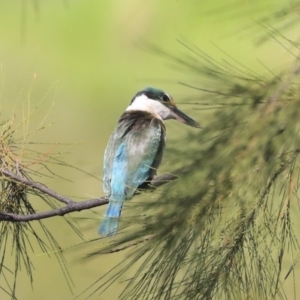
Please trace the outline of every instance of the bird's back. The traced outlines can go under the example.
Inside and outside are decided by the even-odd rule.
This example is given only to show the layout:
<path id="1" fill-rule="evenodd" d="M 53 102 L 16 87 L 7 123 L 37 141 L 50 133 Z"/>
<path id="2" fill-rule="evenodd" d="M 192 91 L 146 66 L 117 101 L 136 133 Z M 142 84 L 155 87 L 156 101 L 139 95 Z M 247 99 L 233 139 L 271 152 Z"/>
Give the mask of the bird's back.
<path id="1" fill-rule="evenodd" d="M 124 199 L 131 197 L 138 186 L 148 179 L 152 178 L 161 161 L 165 142 L 165 127 L 162 121 L 150 113 L 143 111 L 130 111 L 124 113 L 121 117 L 115 130 L 111 136 L 105 152 L 104 161 L 104 191 L 110 198 L 123 197 Z"/>

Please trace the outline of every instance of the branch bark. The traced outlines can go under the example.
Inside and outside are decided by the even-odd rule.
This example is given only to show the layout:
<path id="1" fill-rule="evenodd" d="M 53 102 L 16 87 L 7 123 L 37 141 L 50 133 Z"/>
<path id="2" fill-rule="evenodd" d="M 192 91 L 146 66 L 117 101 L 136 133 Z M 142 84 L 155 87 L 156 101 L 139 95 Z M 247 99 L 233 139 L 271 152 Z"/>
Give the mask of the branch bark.
<path id="1" fill-rule="evenodd" d="M 69 198 L 59 194 L 40 183 L 32 181 L 20 176 L 13 173 L 7 170 L 1 170 L 2 176 L 8 180 L 12 180 L 27 187 L 38 190 L 42 193 L 51 197 L 65 204 L 65 206 L 48 211 L 25 215 L 15 214 L 10 213 L 0 212 L 0 221 L 19 222 L 27 222 L 44 219 L 56 216 L 64 216 L 64 215 L 72 212 L 84 210 L 108 204 L 108 199 L 104 196 L 99 198 L 86 200 L 85 201 L 77 202 Z M 178 178 L 178 175 L 169 174 L 165 174 L 160 176 L 155 177 L 149 184 L 150 187 L 156 188 L 166 183 L 174 180 Z M 185 174 L 184 168 L 176 171 L 177 174 Z"/>

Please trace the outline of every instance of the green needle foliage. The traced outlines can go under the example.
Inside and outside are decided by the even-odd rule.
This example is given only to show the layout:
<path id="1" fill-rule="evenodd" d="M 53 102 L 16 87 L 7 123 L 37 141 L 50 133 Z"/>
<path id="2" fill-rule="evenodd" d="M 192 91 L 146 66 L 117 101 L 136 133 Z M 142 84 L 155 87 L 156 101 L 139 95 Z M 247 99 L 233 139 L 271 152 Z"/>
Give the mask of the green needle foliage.
<path id="1" fill-rule="evenodd" d="M 136 230 L 132 229 L 123 234 L 109 246 L 91 255 L 92 256 L 128 245 L 136 245 L 126 260 L 95 283 L 98 287 L 90 295 L 103 291 L 126 274 L 131 267 L 138 268 L 121 295 L 121 299 L 183 299 L 187 300 L 204 299 L 287 299 L 282 283 L 295 275 L 294 268 L 300 256 L 299 232 L 300 136 L 299 110 L 300 104 L 299 74 L 300 65 L 297 59 L 290 68 L 268 78 L 261 77 L 231 58 L 231 63 L 218 62 L 196 48 L 190 48 L 191 56 L 184 59 L 170 58 L 174 62 L 194 73 L 194 79 L 201 83 L 192 87 L 199 90 L 199 97 L 193 101 L 201 108 L 211 108 L 212 112 L 202 131 L 192 131 L 186 139 L 173 144 L 173 159 L 174 165 L 180 156 L 185 173 L 176 181 L 168 184 L 160 194 L 156 193 L 147 197 L 147 201 L 134 205 L 134 212 L 125 224 L 143 224 Z M 283 273 L 283 260 L 288 253 L 294 262 Z M 140 244 L 139 240 L 147 238 L 146 242 Z M 136 218 L 140 211 L 145 213 Z"/>
<path id="2" fill-rule="evenodd" d="M 42 170 L 45 170 L 44 164 L 49 164 L 54 162 L 55 158 L 25 149 L 24 137 L 18 138 L 17 129 L 21 124 L 15 126 L 14 119 L 2 124 L 0 131 L 0 170 L 1 174 L 0 181 L 1 190 L 0 205 L 0 209 L 1 215 L 7 213 L 19 215 L 28 215 L 36 212 L 33 199 L 37 199 L 45 203 L 49 207 L 54 209 L 58 205 L 48 196 L 33 188 L 17 182 L 5 176 L 1 171 L 9 171 L 23 178 L 31 180 L 32 174 L 39 176 L 47 176 Z M 0 272 L 1 284 L 0 288 L 13 299 L 17 299 L 17 290 L 18 276 L 20 272 L 25 270 L 28 276 L 29 283 L 33 284 L 34 266 L 33 253 L 40 252 L 50 255 L 49 253 L 53 254 L 56 258 L 64 274 L 71 291 L 72 289 L 72 280 L 68 271 L 65 259 L 61 252 L 61 248 L 55 237 L 43 223 L 42 221 L 38 221 L 38 225 L 27 222 L 12 222 L 2 221 L 0 224 Z M 78 235 L 79 233 L 72 223 L 66 221 Z"/>
<path id="3" fill-rule="evenodd" d="M 229 56 L 223 61 L 218 61 L 195 47 L 186 46 L 188 55 L 183 58 L 171 56 L 156 48 L 151 49 L 169 59 L 173 64 L 192 75 L 194 84 L 182 83 L 199 93 L 187 102 L 198 108 L 199 117 L 192 115 L 206 127 L 200 131 L 191 131 L 188 136 L 173 142 L 168 161 L 179 170 L 173 171 L 179 177 L 158 190 L 142 193 L 128 203 L 131 216 L 126 218 L 126 209 L 121 221 L 122 227 L 116 239 L 101 249 L 88 256 L 94 259 L 104 253 L 130 249 L 127 259 L 91 285 L 81 296 L 94 297 L 125 277 L 129 280 L 119 298 L 128 300 L 153 299 L 191 300 L 200 299 L 288 299 L 282 284 L 287 280 L 294 279 L 295 291 L 297 281 L 295 268 L 300 257 L 299 228 L 300 201 L 299 197 L 300 175 L 300 125 L 299 116 L 300 98 L 299 79 L 300 67 L 298 55 L 299 43 L 284 36 L 283 31 L 293 29 L 299 19 L 300 1 L 291 1 L 288 5 L 274 14 L 258 20 L 267 32 L 258 42 L 264 42 L 270 36 L 292 55 L 296 61 L 280 73 L 269 72 L 269 76 L 261 76 Z M 2 173 L 6 170 L 30 181 L 35 176 L 43 176 L 51 163 L 65 164 L 55 158 L 25 148 L 26 138 L 16 139 L 12 120 L 2 124 L 0 135 L 0 167 L 1 179 L 0 214 L 9 213 L 17 215 L 34 214 L 36 210 L 29 198 L 43 200 L 51 209 L 59 207 L 51 198 L 38 190 L 15 181 Z M 54 252 L 69 284 L 72 283 L 57 241 L 41 220 L 36 227 L 29 223 L 1 221 L 0 226 L 0 288 L 16 300 L 17 279 L 21 269 L 26 269 L 30 283 L 33 281 L 33 263 L 31 256 L 36 244 L 43 253 Z M 202 122 L 200 113 L 204 109 L 211 112 Z M 283 261 L 288 254 L 293 260 L 287 268 Z M 128 271 L 134 267 L 134 276 L 127 278 Z M 8 265 L 8 255 L 13 256 L 13 263 Z M 264 22 L 277 25 L 273 27 L 263 26 Z M 18 146 L 22 148 L 22 156 L 17 155 Z M 22 25 L 26 24 L 24 11 Z M 41 168 L 28 168 L 30 164 Z M 77 232 L 72 223 L 68 223 Z"/>

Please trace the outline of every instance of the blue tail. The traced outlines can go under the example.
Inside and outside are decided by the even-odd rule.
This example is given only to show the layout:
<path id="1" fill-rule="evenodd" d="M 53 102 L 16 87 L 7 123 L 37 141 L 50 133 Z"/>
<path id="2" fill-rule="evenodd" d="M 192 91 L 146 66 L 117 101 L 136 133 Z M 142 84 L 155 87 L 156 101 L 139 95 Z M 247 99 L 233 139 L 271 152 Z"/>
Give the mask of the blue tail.
<path id="1" fill-rule="evenodd" d="M 106 213 L 104 219 L 100 225 L 98 232 L 101 236 L 112 236 L 116 234 L 118 228 L 119 218 L 121 214 L 123 203 L 126 198 L 125 194 L 126 178 L 126 164 L 127 166 L 126 146 L 124 142 L 119 145 L 119 146 L 115 154 L 111 172 L 110 185 L 110 195 L 109 202 Z M 104 169 L 105 174 L 108 170 Z"/>
<path id="2" fill-rule="evenodd" d="M 123 201 L 119 201 L 114 200 L 110 201 L 104 219 L 100 225 L 98 232 L 101 236 L 114 236 L 116 233 L 118 228 L 119 218 L 120 217 L 123 204 Z"/>

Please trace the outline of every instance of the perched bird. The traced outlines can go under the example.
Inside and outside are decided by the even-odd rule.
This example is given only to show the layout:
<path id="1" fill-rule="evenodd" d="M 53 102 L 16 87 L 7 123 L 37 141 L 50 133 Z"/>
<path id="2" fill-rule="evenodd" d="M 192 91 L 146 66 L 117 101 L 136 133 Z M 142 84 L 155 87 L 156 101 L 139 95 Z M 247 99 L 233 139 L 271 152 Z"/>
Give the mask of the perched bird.
<path id="1" fill-rule="evenodd" d="M 175 119 L 181 122 L 194 127 L 201 128 L 200 124 L 195 121 L 179 110 L 176 106 L 171 96 L 159 89 L 148 87 L 135 95 L 130 104 L 121 116 L 115 129 L 110 138 L 104 154 L 104 176 L 103 180 L 104 192 L 109 197 L 109 202 L 105 216 L 99 228 L 99 234 L 102 236 L 112 236 L 116 234 L 123 204 L 126 199 L 131 198 L 138 187 L 147 180 L 151 180 L 156 173 L 156 170 L 161 162 L 165 145 L 165 141 L 166 129 L 163 121 L 169 119 Z"/>

